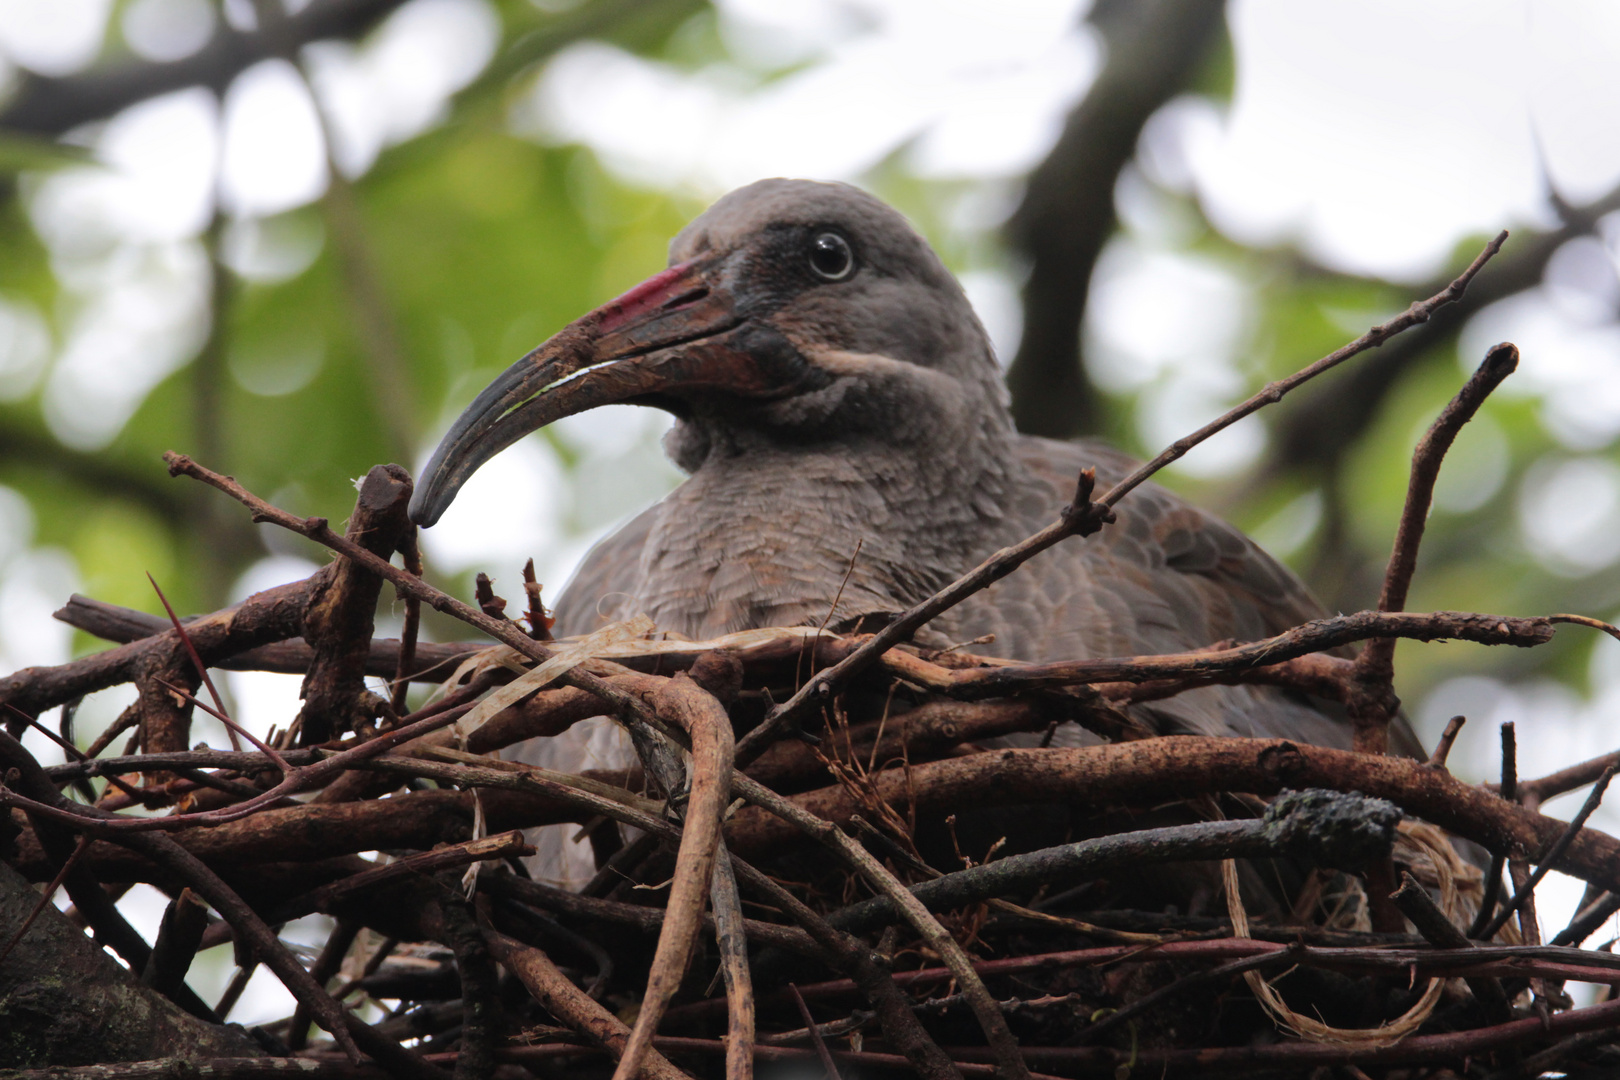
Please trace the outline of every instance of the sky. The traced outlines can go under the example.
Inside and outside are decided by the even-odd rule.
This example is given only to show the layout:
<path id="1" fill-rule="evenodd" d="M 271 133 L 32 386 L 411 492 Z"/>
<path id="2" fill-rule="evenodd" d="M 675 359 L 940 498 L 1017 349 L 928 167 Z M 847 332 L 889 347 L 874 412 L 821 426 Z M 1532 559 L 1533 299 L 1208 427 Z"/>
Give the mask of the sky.
<path id="1" fill-rule="evenodd" d="M 1095 377 L 1107 388 L 1144 390 L 1136 421 L 1143 443 L 1165 443 L 1227 407 L 1246 386 L 1239 356 L 1255 307 L 1244 281 L 1196 254 L 1163 193 L 1191 194 L 1216 228 L 1246 245 L 1295 246 L 1322 265 L 1414 284 L 1434 276 L 1468 237 L 1551 222 L 1550 194 L 1577 205 L 1620 186 L 1620 5 L 1579 0 L 1234 0 L 1229 11 L 1237 78 L 1229 106 L 1189 94 L 1155 116 L 1118 194 L 1124 232 L 1104 254 L 1086 330 Z M 42 386 L 46 422 L 68 446 L 105 447 L 154 385 L 193 357 L 207 330 L 208 264 L 199 240 L 217 198 L 231 218 L 225 245 L 233 267 L 263 281 L 293 276 L 314 257 L 320 241 L 270 235 L 263 219 L 318 199 L 327 185 L 327 145 L 344 174 L 362 176 L 383 149 L 428 129 L 493 56 L 499 24 L 485 0 L 411 0 L 361 45 L 323 43 L 304 58 L 309 80 L 283 60 L 248 69 L 221 99 L 196 89 L 149 101 L 74 135 L 106 166 L 28 178 L 28 210 L 73 298 L 74 320 L 53 343 L 38 312 L 0 294 L 0 398 L 16 399 Z M 643 60 L 604 43 L 580 43 L 555 56 L 510 107 L 511 130 L 544 143 L 583 143 L 626 182 L 710 198 L 762 176 L 857 180 L 885 161 L 963 190 L 947 228 L 970 238 L 994 231 L 1016 200 L 1019 177 L 1042 158 L 1106 57 L 1073 0 L 718 0 L 718 29 L 729 56 L 693 69 Z M 1620 436 L 1620 326 L 1615 323 L 1620 217 L 1557 257 L 1543 286 L 1481 313 L 1464 333 L 1463 356 L 1510 337 L 1525 357 L 1509 392 L 1534 398 L 1563 449 L 1523 495 L 1522 529 L 1551 562 L 1577 574 L 1620 556 L 1620 471 L 1598 453 Z M 550 540 L 554 581 L 628 508 L 614 503 L 589 516 L 593 533 L 563 536 L 554 525 L 563 501 L 591 498 L 598 481 L 570 482 L 545 444 L 530 439 L 479 473 L 425 544 L 447 570 L 510 559 L 489 521 L 497 491 L 529 490 L 529 504 L 502 508 Z M 31 546 L 28 506 L 0 488 L 0 669 L 64 660 L 70 637 L 47 617 L 78 580 L 70 558 Z M 0 86 L 22 69 L 67 75 L 95 59 L 110 6 L 105 0 L 0 0 Z M 1592 702 L 1553 701 L 1559 690 L 1459 682 L 1423 708 L 1448 711 L 1464 700 L 1485 717 L 1568 718 L 1567 730 L 1524 751 L 1571 761 L 1569 739 L 1609 749 L 1592 717 L 1620 698 L 1620 645 L 1594 654 Z M 131 48 L 150 59 L 172 59 L 198 47 L 214 10 L 205 0 L 137 0 L 120 15 Z M 659 417 L 626 409 L 599 412 L 565 430 L 590 465 L 639 452 L 652 499 L 675 475 L 650 457 Z M 969 293 L 1005 357 L 1017 346 L 1017 268 L 993 257 L 964 276 Z M 1196 475 L 1225 475 L 1257 459 L 1264 431 L 1250 425 L 1200 449 L 1183 466 Z M 261 727 L 288 712 L 288 686 L 232 676 L 239 698 L 261 702 Z M 258 566 L 237 592 L 307 573 L 310 564 L 279 557 Z M 252 6 L 232 1 L 223 17 L 242 25 Z M 245 385 L 270 376 L 246 366 L 232 371 Z"/>

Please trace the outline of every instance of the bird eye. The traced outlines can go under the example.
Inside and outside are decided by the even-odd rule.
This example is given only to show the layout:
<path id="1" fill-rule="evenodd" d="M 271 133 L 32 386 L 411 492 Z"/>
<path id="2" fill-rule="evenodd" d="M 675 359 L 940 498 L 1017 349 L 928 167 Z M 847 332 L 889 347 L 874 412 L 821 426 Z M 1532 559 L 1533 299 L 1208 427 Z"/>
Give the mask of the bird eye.
<path id="1" fill-rule="evenodd" d="M 847 240 L 835 233 L 827 232 L 816 236 L 810 245 L 809 260 L 811 268 L 817 276 L 827 281 L 840 281 L 850 276 L 855 267 L 854 255 Z"/>

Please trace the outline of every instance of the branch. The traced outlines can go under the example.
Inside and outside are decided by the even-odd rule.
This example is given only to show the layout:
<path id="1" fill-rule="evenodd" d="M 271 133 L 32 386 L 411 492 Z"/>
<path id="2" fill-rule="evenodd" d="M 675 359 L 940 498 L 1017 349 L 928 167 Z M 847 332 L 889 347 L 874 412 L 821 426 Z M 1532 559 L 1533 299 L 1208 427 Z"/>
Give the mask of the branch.
<path id="1" fill-rule="evenodd" d="M 324 517 L 298 518 L 254 496 L 232 478 L 214 472 L 171 450 L 163 455 L 172 476 L 189 476 L 227 494 L 251 510 L 255 521 L 272 523 L 328 547 L 394 585 L 396 589 L 474 627 L 538 663 L 552 658 L 552 652 L 523 632 L 515 623 L 494 619 L 426 584 L 423 580 L 333 532 Z M 643 702 L 574 667 L 558 677 L 558 681 L 596 694 L 622 718 L 656 726 L 656 718 Z"/>
<path id="2" fill-rule="evenodd" d="M 1105 66 L 1066 120 L 1063 131 L 1044 161 L 1029 174 L 1022 202 L 1005 229 L 1011 246 L 1030 261 L 1030 274 L 1023 291 L 1023 333 L 1008 373 L 1013 415 L 1021 432 L 1059 438 L 1071 437 L 1097 428 L 1095 395 L 1084 376 L 1080 353 L 1080 330 L 1096 260 L 1115 226 L 1115 195 L 1120 172 L 1135 154 L 1142 127 L 1158 108 L 1190 83 L 1221 34 L 1223 5 L 1217 0 L 1141 0 L 1133 3 L 1097 4 L 1090 19 L 1105 39 Z"/>
<path id="3" fill-rule="evenodd" d="M 1170 862 L 1287 856 L 1320 866 L 1355 869 L 1389 853 L 1400 811 L 1386 801 L 1319 791 L 1289 793 L 1271 805 L 1263 819 L 1204 822 L 1115 834 L 1003 858 L 911 886 L 910 893 L 930 910 L 941 911 L 968 907 L 994 897 L 1032 892 L 1044 884 L 1057 885 L 1103 875 L 1108 871 Z M 900 917 L 892 899 L 880 896 L 846 908 L 827 917 L 834 926 L 856 934 L 876 929 Z"/>
<path id="4" fill-rule="evenodd" d="M 1048 801 L 1103 806 L 1129 805 L 1148 806 L 1218 792 L 1245 792 L 1269 797 L 1288 787 L 1353 791 L 1392 802 L 1407 812 L 1495 850 L 1539 853 L 1547 850 L 1567 828 L 1567 823 L 1530 811 L 1413 760 L 1365 755 L 1284 740 L 1174 736 L 1121 744 L 1065 749 L 1002 749 L 873 775 L 872 793 L 891 805 L 904 806 L 913 801 L 918 813 L 963 806 L 1012 805 Z M 1596 829 L 1584 828 L 1553 868 L 1612 889 L 1620 889 L 1620 842 Z M 737 811 L 728 825 L 728 845 L 737 852 L 777 851 L 796 840 L 796 829 L 753 807 Z M 796 806 L 833 824 L 845 824 L 865 809 L 842 787 L 830 787 L 790 797 Z"/>
<path id="5" fill-rule="evenodd" d="M 1028 1078 L 1029 1072 L 1005 1020 L 976 973 L 965 951 L 929 912 L 926 906 L 894 877 L 861 844 L 836 827 L 753 781 L 738 775 L 733 784 L 741 797 L 820 842 L 869 882 L 919 934 L 935 953 L 942 957 L 958 982 L 995 1054 L 999 1073 L 1006 1078 Z"/>
<path id="6" fill-rule="evenodd" d="M 191 86 L 202 86 L 222 95 L 239 73 L 272 56 L 293 59 L 306 44 L 325 38 L 357 39 L 401 4 L 404 0 L 315 0 L 296 14 L 279 19 L 260 30 L 245 33 L 223 25 L 201 50 L 183 59 L 169 62 L 125 63 L 117 67 L 64 78 L 27 77 L 0 114 L 0 127 L 47 135 L 60 135 L 82 124 L 107 117 L 136 102 Z"/>
<path id="7" fill-rule="evenodd" d="M 1441 464 L 1461 429 L 1474 416 L 1488 395 L 1517 369 L 1519 350 L 1506 342 L 1492 348 L 1472 376 L 1445 407 L 1414 449 L 1408 489 L 1378 603 L 1381 613 L 1404 609 Z M 1346 701 L 1354 727 L 1354 747 L 1368 753 L 1388 752 L 1388 727 L 1400 704 L 1393 691 L 1395 638 L 1375 638 L 1356 660 L 1351 682 L 1357 691 Z"/>
<path id="8" fill-rule="evenodd" d="M 169 624 L 163 618 L 73 593 L 65 605 L 52 614 L 54 618 L 103 640 L 124 644 L 168 631 Z M 230 670 L 264 671 L 302 675 L 307 674 L 315 652 L 300 636 L 288 640 L 255 647 L 229 656 L 216 657 L 210 666 Z M 448 677 L 460 661 L 488 646 L 478 642 L 416 643 L 409 674 L 412 681 L 431 681 Z M 377 678 L 397 679 L 405 645 L 398 639 L 372 639 L 364 673 Z M 188 629 L 198 616 L 181 619 Z"/>
<path id="9" fill-rule="evenodd" d="M 1286 378 L 1277 380 L 1209 424 L 1180 439 L 1114 485 L 1100 500 L 1091 501 L 1096 476 L 1091 468 L 1081 472 L 1074 501 L 1060 513 L 1058 520 L 1020 543 L 997 552 L 940 591 L 899 615 L 862 647 L 828 671 L 811 680 L 737 744 L 738 761 L 745 765 L 781 732 L 800 720 L 816 701 L 828 698 L 854 676 L 869 667 L 889 648 L 905 640 L 932 619 L 1009 574 L 1031 558 L 1069 537 L 1090 535 L 1113 520 L 1112 508 L 1126 495 L 1195 446 L 1261 408 L 1281 400 L 1290 391 L 1322 373 L 1408 329 L 1428 321 L 1433 312 L 1461 296 L 1472 279 L 1499 250 L 1509 234 L 1503 230 L 1487 245 L 1464 271 L 1444 289 L 1424 301 L 1412 303 L 1405 312 Z"/>

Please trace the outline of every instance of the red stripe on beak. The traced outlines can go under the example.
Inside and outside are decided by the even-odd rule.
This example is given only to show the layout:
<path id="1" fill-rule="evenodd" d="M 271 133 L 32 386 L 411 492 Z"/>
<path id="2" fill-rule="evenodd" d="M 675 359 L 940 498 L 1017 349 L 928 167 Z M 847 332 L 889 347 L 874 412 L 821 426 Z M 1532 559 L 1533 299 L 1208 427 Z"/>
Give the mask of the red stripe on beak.
<path id="1" fill-rule="evenodd" d="M 598 309 L 600 333 L 607 333 L 646 317 L 688 294 L 700 294 L 707 291 L 700 279 L 693 273 L 694 263 L 686 262 L 669 268 L 655 275 Z"/>

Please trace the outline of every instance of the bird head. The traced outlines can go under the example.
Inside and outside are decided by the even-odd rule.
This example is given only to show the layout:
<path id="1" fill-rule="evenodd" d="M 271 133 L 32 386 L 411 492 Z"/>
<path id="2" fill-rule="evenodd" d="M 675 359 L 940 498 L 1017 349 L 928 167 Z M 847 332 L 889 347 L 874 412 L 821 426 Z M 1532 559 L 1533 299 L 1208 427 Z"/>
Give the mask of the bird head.
<path id="1" fill-rule="evenodd" d="M 868 437 L 894 441 L 941 425 L 940 409 L 1005 415 L 1004 391 L 987 337 L 954 278 L 904 218 L 879 200 L 848 185 L 777 179 L 758 182 L 726 195 L 674 238 L 669 268 L 571 324 L 507 369 L 457 419 L 432 456 L 410 506 L 411 519 L 424 526 L 436 522 L 472 473 L 495 454 L 541 426 L 600 405 L 627 402 L 664 408 L 687 427 L 748 432 L 796 443 Z"/>

